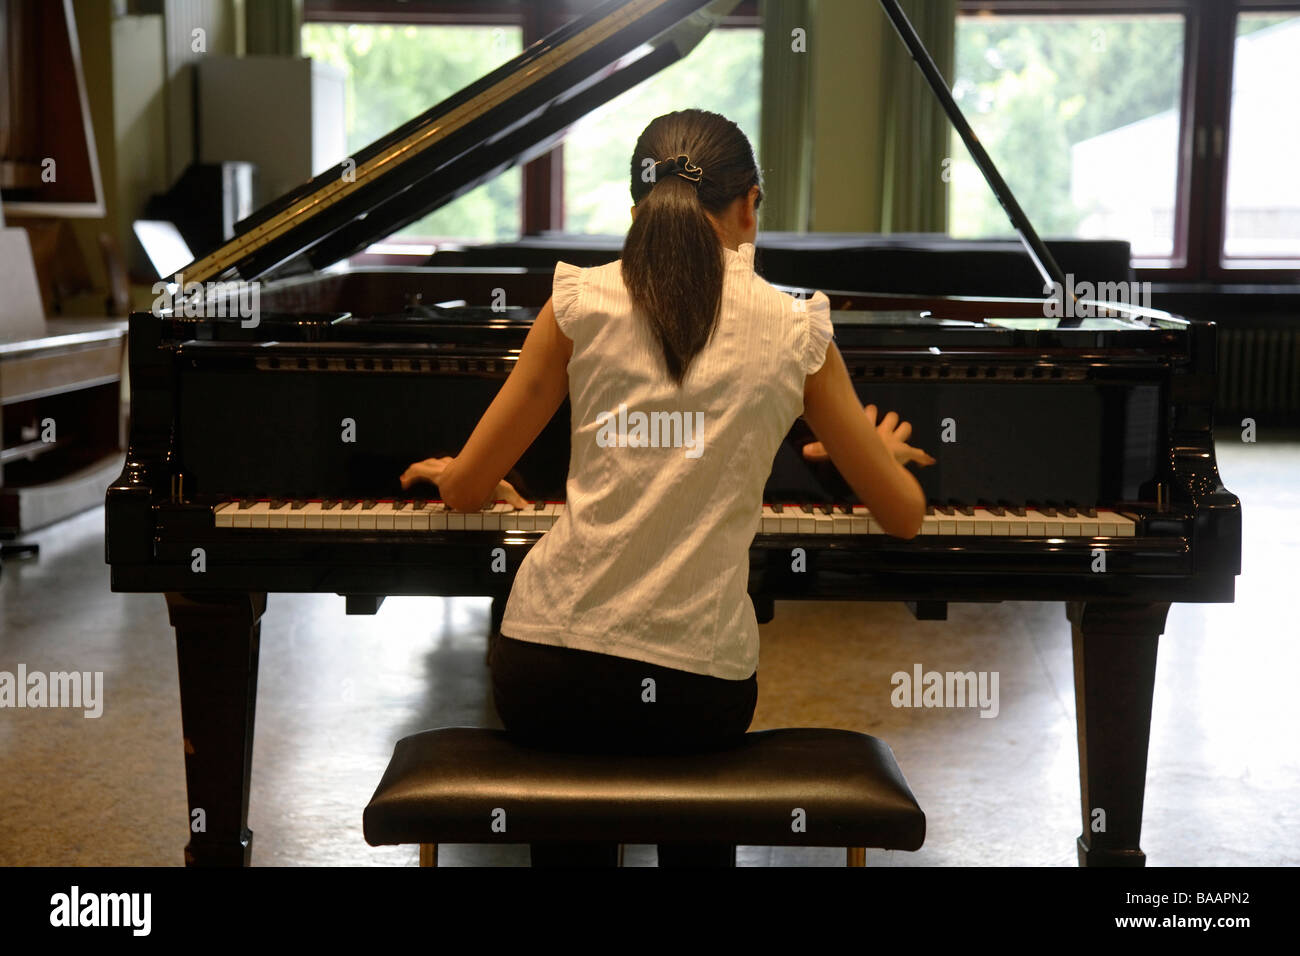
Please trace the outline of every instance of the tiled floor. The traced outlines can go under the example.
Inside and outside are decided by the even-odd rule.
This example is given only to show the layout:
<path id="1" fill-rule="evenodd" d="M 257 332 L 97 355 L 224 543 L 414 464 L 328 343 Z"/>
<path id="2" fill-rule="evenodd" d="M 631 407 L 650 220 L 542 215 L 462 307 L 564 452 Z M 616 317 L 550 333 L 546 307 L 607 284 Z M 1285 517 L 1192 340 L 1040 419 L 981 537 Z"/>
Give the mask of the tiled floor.
<path id="1" fill-rule="evenodd" d="M 764 629 L 756 727 L 832 725 L 872 733 L 890 742 L 929 821 L 926 845 L 916 854 L 868 853 L 868 865 L 1030 864 L 1072 866 L 1080 824 L 1069 627 L 1060 604 L 957 605 L 946 622 L 915 622 L 899 604 L 787 604 Z M 0 582 L 0 669 L 105 671 L 105 712 L 97 721 L 70 710 L 0 710 L 0 864 L 178 864 L 187 834 L 175 651 L 161 596 L 110 594 L 103 554 L 101 509 L 31 536 L 43 545 L 39 561 L 7 564 Z M 1143 834 L 1149 865 L 1300 864 L 1300 764 L 1295 731 L 1300 722 L 1300 646 L 1294 583 L 1300 563 L 1300 443 L 1241 445 L 1228 432 L 1218 441 L 1224 481 L 1244 501 L 1245 549 L 1236 605 L 1175 605 L 1160 647 Z M 412 864 L 414 848 L 371 849 L 361 837 L 361 813 L 399 736 L 435 725 L 494 725 L 483 658 L 488 606 L 482 599 L 390 599 L 375 617 L 344 617 L 341 597 L 273 594 L 264 620 L 250 818 L 256 864 Z M 1000 713 L 982 720 L 974 710 L 893 708 L 890 675 L 919 663 L 927 670 L 980 670 L 1000 673 Z M 740 864 L 843 865 L 843 851 L 741 848 Z M 443 847 L 442 864 L 527 863 L 526 848 Z M 629 864 L 653 863 L 650 847 L 629 848 Z"/>

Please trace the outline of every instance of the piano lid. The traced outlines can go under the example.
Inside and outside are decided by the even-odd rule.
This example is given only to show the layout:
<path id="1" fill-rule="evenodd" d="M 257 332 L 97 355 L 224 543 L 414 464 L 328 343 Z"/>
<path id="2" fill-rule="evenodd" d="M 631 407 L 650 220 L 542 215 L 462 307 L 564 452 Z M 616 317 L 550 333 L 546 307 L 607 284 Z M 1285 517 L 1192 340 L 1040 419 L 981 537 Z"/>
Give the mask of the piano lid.
<path id="1" fill-rule="evenodd" d="M 546 152 L 560 139 L 566 128 L 587 113 L 688 54 L 705 34 L 736 5 L 737 0 L 608 0 L 530 46 L 518 56 L 341 163 L 266 206 L 238 226 L 239 234 L 180 271 L 186 284 L 236 277 L 248 280 L 324 268 L 409 224 L 508 168 Z"/>
<path id="2" fill-rule="evenodd" d="M 936 98 L 965 145 L 973 160 L 1008 217 L 1027 253 L 1047 286 L 1055 283 L 1062 296 L 1066 294 L 1067 282 L 1062 270 L 1036 231 L 958 106 L 941 74 L 897 0 L 880 0 L 883 9 Z M 1071 318 L 1062 324 L 1075 324 Z"/>

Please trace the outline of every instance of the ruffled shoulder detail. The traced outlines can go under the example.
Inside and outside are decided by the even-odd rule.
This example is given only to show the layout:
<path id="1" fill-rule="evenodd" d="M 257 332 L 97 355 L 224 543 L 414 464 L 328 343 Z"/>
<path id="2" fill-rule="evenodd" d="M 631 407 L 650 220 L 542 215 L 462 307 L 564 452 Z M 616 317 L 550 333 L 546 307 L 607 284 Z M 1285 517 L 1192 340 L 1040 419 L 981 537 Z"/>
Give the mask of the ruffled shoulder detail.
<path id="1" fill-rule="evenodd" d="M 822 292 L 818 291 L 803 304 L 802 314 L 804 318 L 804 345 L 802 357 L 802 365 L 805 376 L 813 374 L 821 368 L 824 363 L 829 343 L 833 336 L 833 328 L 830 315 L 830 303 L 828 297 Z"/>
<path id="2" fill-rule="evenodd" d="M 557 262 L 553 280 L 552 301 L 557 323 L 567 337 L 572 338 L 570 332 L 571 324 L 578 316 L 578 304 L 583 288 L 586 269 L 564 262 Z"/>

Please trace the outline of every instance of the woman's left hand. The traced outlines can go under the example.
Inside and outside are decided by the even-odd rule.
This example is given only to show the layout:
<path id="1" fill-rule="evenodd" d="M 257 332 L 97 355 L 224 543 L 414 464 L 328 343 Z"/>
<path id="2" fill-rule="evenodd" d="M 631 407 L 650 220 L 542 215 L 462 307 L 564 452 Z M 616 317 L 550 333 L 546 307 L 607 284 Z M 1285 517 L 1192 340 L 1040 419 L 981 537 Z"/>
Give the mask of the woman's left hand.
<path id="1" fill-rule="evenodd" d="M 450 457 L 428 459 L 411 464 L 401 476 L 400 482 L 403 489 L 408 489 L 418 481 L 429 481 L 437 486 L 454 459 Z M 529 504 L 508 481 L 501 480 L 497 485 L 490 501 L 503 500 L 516 509 L 526 508 Z"/>
<path id="2" fill-rule="evenodd" d="M 423 480 L 438 485 L 446 469 L 454 459 L 450 457 L 442 457 L 440 458 L 431 458 L 411 464 L 402 474 L 400 480 L 403 489 L 407 489 L 417 482 Z"/>

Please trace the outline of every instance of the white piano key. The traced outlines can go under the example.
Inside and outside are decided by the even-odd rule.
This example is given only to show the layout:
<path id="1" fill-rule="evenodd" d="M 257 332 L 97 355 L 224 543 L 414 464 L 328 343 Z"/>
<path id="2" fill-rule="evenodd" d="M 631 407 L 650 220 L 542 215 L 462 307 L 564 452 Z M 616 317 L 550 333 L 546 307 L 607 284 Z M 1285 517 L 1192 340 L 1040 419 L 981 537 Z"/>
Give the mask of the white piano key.
<path id="1" fill-rule="evenodd" d="M 248 521 L 247 527 L 258 529 L 269 529 L 270 502 L 266 501 L 259 501 L 245 511 Z"/>
<path id="2" fill-rule="evenodd" d="M 920 535 L 938 535 L 940 532 L 940 516 L 937 514 L 933 515 L 924 515 L 922 525 L 920 531 Z"/>
<path id="3" fill-rule="evenodd" d="M 368 508 L 362 506 L 357 518 L 359 530 L 368 531 L 372 531 L 377 529 L 377 519 L 379 503 L 377 503 Z"/>
<path id="4" fill-rule="evenodd" d="M 321 510 L 321 503 L 317 501 L 310 501 L 303 505 L 303 510 L 298 512 L 303 518 L 303 527 L 311 531 L 318 531 L 325 526 L 325 512 Z"/>
<path id="5" fill-rule="evenodd" d="M 428 514 L 428 530 L 433 531 L 447 531 L 450 513 L 442 501 L 430 502 L 425 507 Z"/>
<path id="6" fill-rule="evenodd" d="M 429 526 L 431 509 L 428 502 L 422 502 L 418 507 L 413 503 L 410 507 L 410 529 L 413 531 L 429 531 Z"/>
<path id="7" fill-rule="evenodd" d="M 562 512 L 562 504 L 553 502 L 546 504 L 539 518 L 539 528 L 543 530 L 550 530 L 554 527 Z"/>
<path id="8" fill-rule="evenodd" d="M 410 501 L 394 502 L 393 528 L 398 531 L 406 531 L 413 530 L 414 520 L 414 511 Z"/>
<path id="9" fill-rule="evenodd" d="M 833 515 L 826 514 L 822 508 L 816 507 L 813 514 L 814 522 L 814 533 L 819 534 L 828 534 L 833 533 L 834 523 Z"/>
<path id="10" fill-rule="evenodd" d="M 993 527 L 993 520 L 996 516 L 984 508 L 976 507 L 972 509 L 974 513 L 973 518 L 973 529 L 971 533 L 981 536 L 991 536 L 994 534 Z"/>
<path id="11" fill-rule="evenodd" d="M 481 530 L 490 531 L 499 531 L 501 527 L 500 521 L 502 512 L 502 502 L 494 502 L 480 512 L 480 524 Z"/>
<path id="12" fill-rule="evenodd" d="M 791 512 L 797 522 L 798 533 L 803 534 L 816 534 L 816 520 L 814 515 L 804 510 L 802 505 L 787 506 L 787 508 Z"/>
<path id="13" fill-rule="evenodd" d="M 866 535 L 879 533 L 879 528 L 866 506 L 861 504 L 851 505 L 851 533 L 855 535 Z"/>
<path id="14" fill-rule="evenodd" d="M 465 531 L 465 513 L 448 510 L 446 512 L 446 530 L 451 531 Z"/>
<path id="15" fill-rule="evenodd" d="M 845 513 L 837 507 L 833 516 L 833 523 L 832 532 L 837 535 L 847 535 L 852 533 L 852 526 L 853 520 L 851 515 Z"/>
<path id="16" fill-rule="evenodd" d="M 388 531 L 395 530 L 395 510 L 393 501 L 378 501 L 371 511 L 375 521 L 374 529 Z"/>
<path id="17" fill-rule="evenodd" d="M 1032 508 L 1026 508 L 1026 518 L 1027 526 L 1026 535 L 1030 537 L 1047 537 L 1046 529 L 1048 517 Z"/>
<path id="18" fill-rule="evenodd" d="M 289 501 L 278 504 L 268 504 L 268 514 L 267 527 L 270 529 L 283 529 L 287 527 L 287 519 L 290 508 Z"/>
<path id="19" fill-rule="evenodd" d="M 234 516 L 238 509 L 238 503 L 229 501 L 218 504 L 213 510 L 215 527 L 234 527 Z"/>
<path id="20" fill-rule="evenodd" d="M 322 530 L 340 530 L 342 527 L 342 520 L 343 512 L 341 503 L 335 502 L 332 507 L 326 509 L 323 503 L 320 507 L 321 509 L 321 526 Z"/>
<path id="21" fill-rule="evenodd" d="M 1067 515 L 1061 515 L 1066 537 L 1078 537 L 1091 536 L 1095 531 L 1097 524 L 1096 519 L 1091 519 L 1081 513 L 1077 513 L 1073 516 Z"/>
<path id="22" fill-rule="evenodd" d="M 1029 520 L 1027 515 L 1017 515 L 1008 510 L 1004 518 L 1004 522 L 1006 529 L 1006 533 L 1011 536 L 1024 537 L 1028 535 L 1029 531 Z"/>
<path id="23" fill-rule="evenodd" d="M 973 535 L 976 521 L 974 515 L 967 515 L 959 511 L 955 511 L 951 519 L 953 523 L 954 533 L 959 536 L 966 536 Z"/>
<path id="24" fill-rule="evenodd" d="M 247 528 L 251 526 L 251 520 L 249 514 L 250 510 L 256 502 L 254 502 L 246 507 L 242 502 L 238 502 L 232 518 L 232 527 Z"/>
<path id="25" fill-rule="evenodd" d="M 360 501 L 343 501 L 337 506 L 341 509 L 339 526 L 341 530 L 357 530 L 361 528 L 360 519 L 362 508 Z"/>

